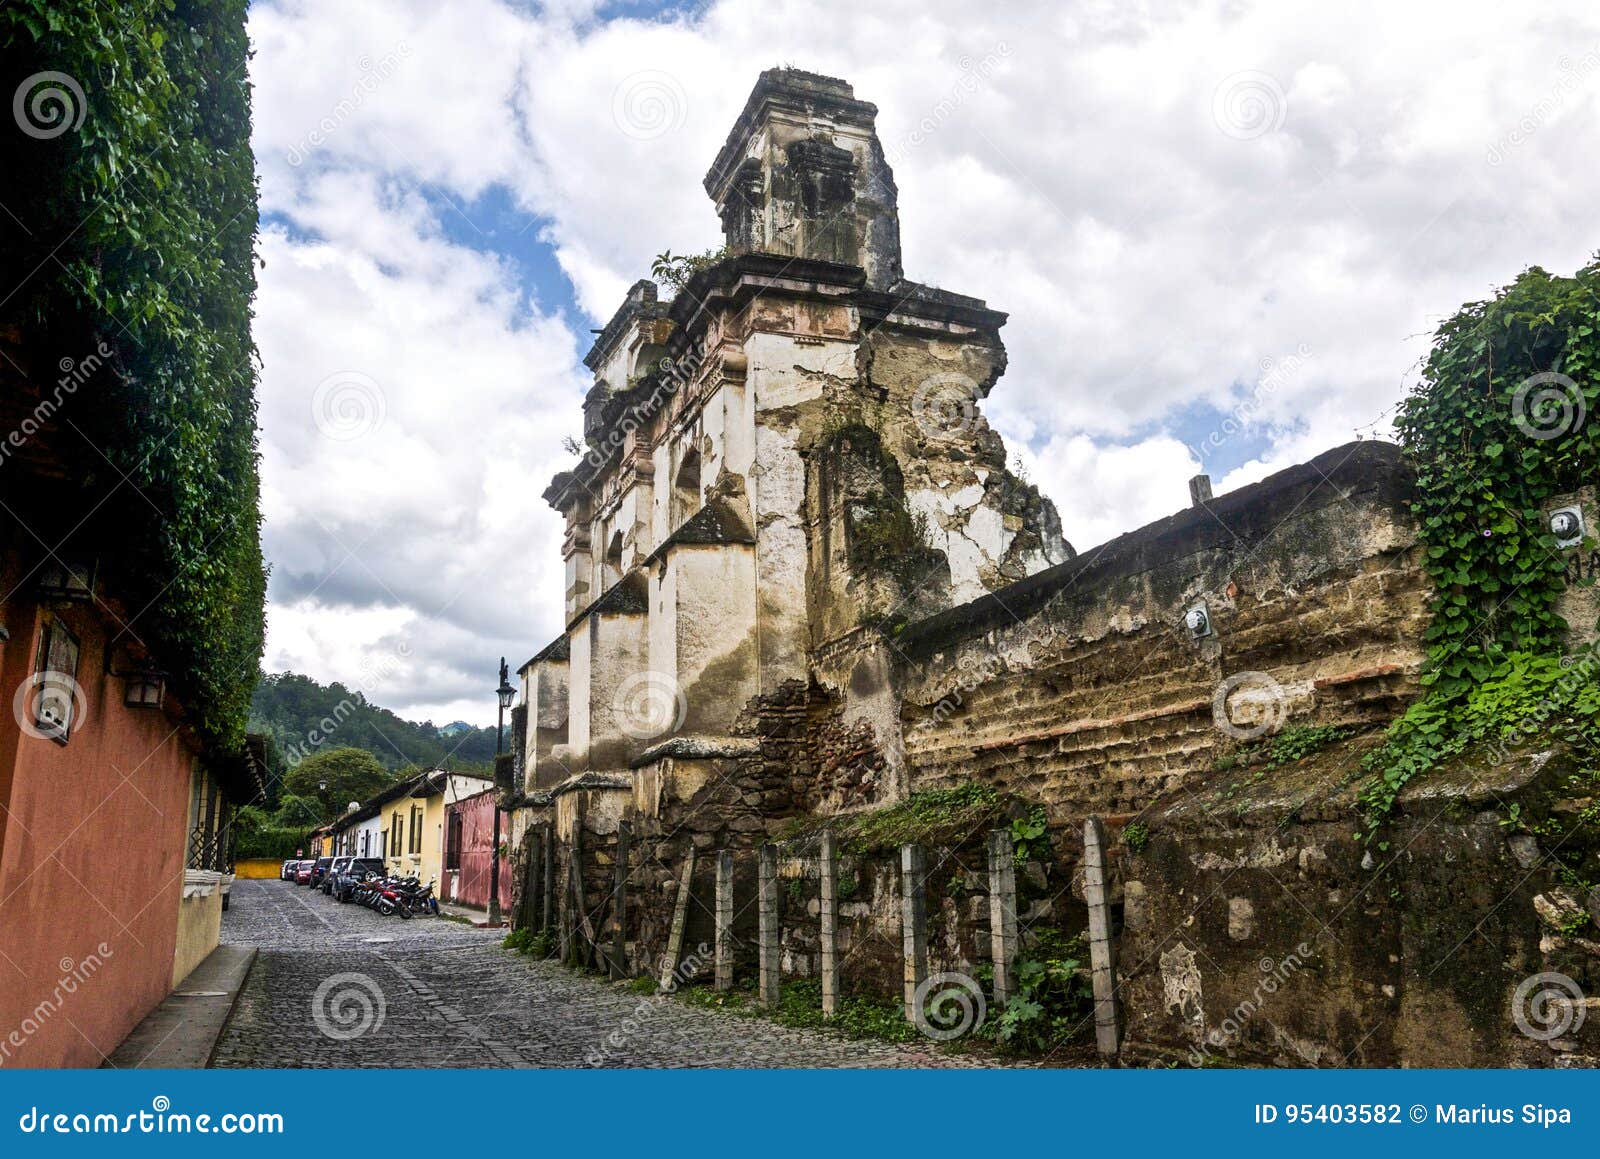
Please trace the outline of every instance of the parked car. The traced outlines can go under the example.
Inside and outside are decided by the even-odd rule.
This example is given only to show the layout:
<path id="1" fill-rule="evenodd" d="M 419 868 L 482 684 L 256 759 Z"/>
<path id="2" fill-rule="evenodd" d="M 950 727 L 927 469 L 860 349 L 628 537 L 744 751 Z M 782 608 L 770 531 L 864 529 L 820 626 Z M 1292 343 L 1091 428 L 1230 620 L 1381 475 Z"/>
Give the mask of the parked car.
<path id="1" fill-rule="evenodd" d="M 325 895 L 331 895 L 333 881 L 339 873 L 345 869 L 353 858 L 349 856 L 337 856 L 332 859 L 331 863 L 318 879 L 316 887 L 320 889 Z"/>
<path id="2" fill-rule="evenodd" d="M 312 870 L 316 863 L 312 860 L 302 860 L 298 862 L 293 881 L 298 885 L 308 884 Z"/>
<path id="3" fill-rule="evenodd" d="M 280 880 L 289 881 L 293 881 L 295 873 L 299 866 L 300 860 L 296 858 L 283 861 L 280 873 Z"/>
<path id="4" fill-rule="evenodd" d="M 384 860 L 380 858 L 357 857 L 352 859 L 348 865 L 333 878 L 332 894 L 338 901 L 347 903 L 353 899 L 356 883 L 370 879 L 383 876 L 385 871 Z"/>
<path id="5" fill-rule="evenodd" d="M 319 858 L 312 862 L 313 867 L 307 883 L 311 888 L 316 888 L 334 860 L 331 856 Z"/>

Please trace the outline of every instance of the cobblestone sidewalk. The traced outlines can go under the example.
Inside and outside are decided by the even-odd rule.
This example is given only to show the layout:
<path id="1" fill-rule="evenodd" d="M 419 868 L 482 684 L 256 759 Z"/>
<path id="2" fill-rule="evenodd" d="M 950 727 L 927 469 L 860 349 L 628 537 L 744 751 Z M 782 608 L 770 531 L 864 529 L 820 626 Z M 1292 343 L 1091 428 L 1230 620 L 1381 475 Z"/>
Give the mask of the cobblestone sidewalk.
<path id="1" fill-rule="evenodd" d="M 431 917 L 401 921 L 281 881 L 236 882 L 222 928 L 223 941 L 260 947 L 257 963 L 216 1051 L 217 1067 L 571 1067 L 595 1065 L 649 1067 L 936 1067 L 981 1065 L 981 1060 L 952 1057 L 928 1047 L 856 1042 L 649 997 L 499 948 L 500 933 Z"/>

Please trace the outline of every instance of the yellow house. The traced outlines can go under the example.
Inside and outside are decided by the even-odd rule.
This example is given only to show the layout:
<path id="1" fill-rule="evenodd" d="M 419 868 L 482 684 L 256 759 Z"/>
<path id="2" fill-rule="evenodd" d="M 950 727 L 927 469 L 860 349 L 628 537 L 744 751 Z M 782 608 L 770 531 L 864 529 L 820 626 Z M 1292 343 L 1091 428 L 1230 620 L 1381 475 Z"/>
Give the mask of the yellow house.
<path id="1" fill-rule="evenodd" d="M 383 804 L 381 813 L 384 857 L 391 874 L 414 874 L 421 880 L 439 887 L 442 868 L 447 804 L 479 793 L 493 786 L 492 778 L 435 770 L 413 779 L 409 791 Z"/>

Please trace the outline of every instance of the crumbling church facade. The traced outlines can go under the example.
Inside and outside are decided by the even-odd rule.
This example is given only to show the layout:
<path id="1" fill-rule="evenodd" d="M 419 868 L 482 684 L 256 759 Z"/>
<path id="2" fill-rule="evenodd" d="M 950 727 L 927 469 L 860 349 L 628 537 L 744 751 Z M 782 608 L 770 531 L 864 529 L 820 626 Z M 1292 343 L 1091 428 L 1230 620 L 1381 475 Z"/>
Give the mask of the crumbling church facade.
<path id="1" fill-rule="evenodd" d="M 517 921 L 556 934 L 564 957 L 640 974 L 713 939 L 719 859 L 732 857 L 736 942 L 754 947 L 755 849 L 777 842 L 785 881 L 781 968 L 787 977 L 816 972 L 816 835 L 832 821 L 896 808 L 923 791 L 985 785 L 1004 806 L 992 823 L 1043 813 L 1051 847 L 1020 875 L 1021 930 L 1084 928 L 1080 827 L 1092 815 L 1109 827 L 1123 1036 L 1129 1052 L 1172 1058 L 1199 1047 L 1251 1062 L 1527 1061 L 1514 1031 L 1473 1029 L 1505 987 L 1464 999 L 1439 978 L 1406 978 L 1406 939 L 1426 938 L 1401 904 L 1361 897 L 1361 850 L 1349 844 L 1348 777 L 1331 765 L 1291 791 L 1268 793 L 1259 778 L 1202 808 L 1232 753 L 1293 720 L 1368 732 L 1392 718 L 1416 690 L 1429 590 L 1405 501 L 1411 479 L 1394 446 L 1359 442 L 1076 555 L 1049 500 L 1014 473 L 980 406 L 1005 371 L 1004 315 L 982 301 L 910 281 L 903 272 L 895 182 L 874 129 L 875 109 L 843 82 L 789 69 L 764 72 L 704 181 L 723 223 L 725 250 L 690 268 L 670 301 L 653 281 L 636 282 L 584 360 L 595 378 L 584 405 L 584 457 L 544 492 L 565 519 L 565 631 L 525 663 L 501 798 L 511 814 Z M 838 900 L 844 987 L 898 992 L 902 972 L 898 857 L 866 842 L 845 851 L 851 890 Z M 930 969 L 973 970 L 992 956 L 980 832 L 946 834 L 927 877 Z M 1429 836 L 1447 858 L 1482 871 L 1474 884 L 1402 865 L 1435 898 L 1509 876 L 1505 845 L 1462 787 L 1461 816 Z M 1220 1046 L 1212 1041 L 1264 959 L 1305 947 L 1319 962 L 1295 981 L 1305 992 Z M 1541 954 L 1536 926 L 1518 927 L 1493 954 L 1461 948 L 1463 968 L 1505 974 L 1505 946 L 1531 973 Z M 1448 1027 L 1446 1047 L 1423 1043 L 1422 1023 Z"/>

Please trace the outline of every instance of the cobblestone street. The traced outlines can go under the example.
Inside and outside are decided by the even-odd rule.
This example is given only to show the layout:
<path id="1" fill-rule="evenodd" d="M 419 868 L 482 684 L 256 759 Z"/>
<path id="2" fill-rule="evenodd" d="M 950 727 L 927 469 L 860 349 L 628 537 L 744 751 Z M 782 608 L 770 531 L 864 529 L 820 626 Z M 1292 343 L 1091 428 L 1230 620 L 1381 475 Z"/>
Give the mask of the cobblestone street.
<path id="1" fill-rule="evenodd" d="M 569 1067 L 598 1065 L 652 1067 L 898 1067 L 972 1065 L 975 1060 L 952 1057 L 929 1047 L 863 1043 L 651 997 L 500 948 L 501 934 L 434 917 L 402 921 L 283 882 L 241 880 L 235 884 L 221 934 L 225 943 L 259 946 L 259 957 L 215 1054 L 220 1067 Z M 608 1042 L 615 1032 L 623 1045 Z"/>

